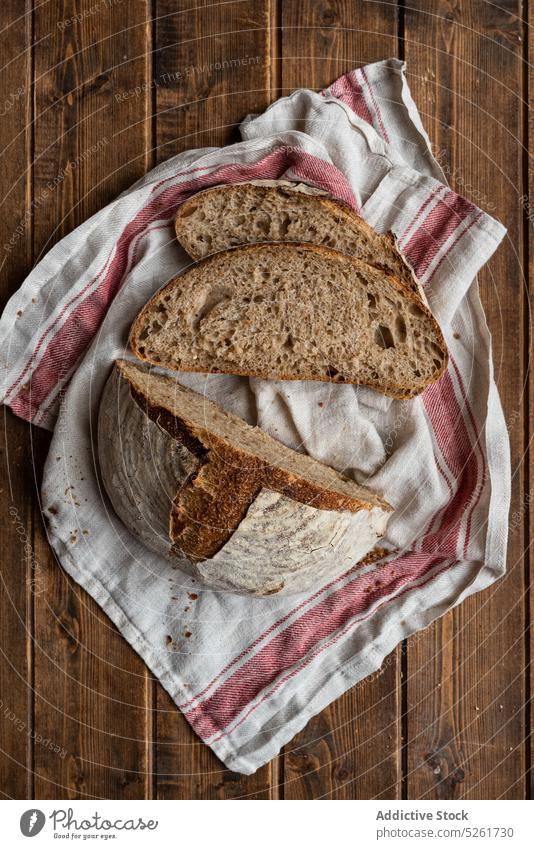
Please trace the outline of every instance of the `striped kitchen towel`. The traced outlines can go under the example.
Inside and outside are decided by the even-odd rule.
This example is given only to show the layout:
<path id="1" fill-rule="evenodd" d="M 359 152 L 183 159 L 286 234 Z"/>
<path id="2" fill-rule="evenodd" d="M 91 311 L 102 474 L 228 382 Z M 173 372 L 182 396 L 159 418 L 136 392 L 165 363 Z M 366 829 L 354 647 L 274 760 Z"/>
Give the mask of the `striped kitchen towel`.
<path id="1" fill-rule="evenodd" d="M 50 541 L 64 569 L 94 597 L 161 682 L 202 740 L 233 770 L 250 774 L 275 755 L 312 716 L 377 667 L 398 643 L 504 573 L 511 469 L 507 433 L 493 375 L 490 341 L 474 278 L 505 235 L 501 224 L 447 187 L 408 89 L 401 61 L 388 60 L 348 73 L 321 94 L 300 90 L 274 103 L 263 115 L 247 117 L 242 125 L 243 142 L 225 148 L 189 151 L 162 164 L 54 247 L 8 303 L 0 323 L 2 398 L 18 416 L 55 431 L 43 480 L 42 501 Z M 312 592 L 286 598 L 252 599 L 209 590 L 147 550 L 122 527 L 100 487 L 95 454 L 95 425 L 100 395 L 114 359 L 124 354 L 131 320 L 156 289 L 189 262 L 173 235 L 173 218 L 179 205 L 202 187 L 257 178 L 286 178 L 317 186 L 348 203 L 379 231 L 392 230 L 420 279 L 450 347 L 450 365 L 445 376 L 414 401 L 392 401 L 368 389 L 308 382 L 279 382 L 220 375 L 181 375 L 180 379 L 294 447 L 302 446 L 312 455 L 382 492 L 396 508 L 386 539 L 393 553 L 377 564 L 355 568 Z"/>

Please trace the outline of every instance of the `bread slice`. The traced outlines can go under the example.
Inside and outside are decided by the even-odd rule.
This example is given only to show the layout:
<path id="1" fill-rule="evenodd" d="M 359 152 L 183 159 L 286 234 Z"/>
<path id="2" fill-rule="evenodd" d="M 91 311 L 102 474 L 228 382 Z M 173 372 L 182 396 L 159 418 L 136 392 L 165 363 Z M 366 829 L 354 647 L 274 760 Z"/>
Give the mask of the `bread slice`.
<path id="1" fill-rule="evenodd" d="M 440 330 L 425 303 L 398 279 L 358 259 L 352 258 L 331 249 L 304 244 L 264 244 L 240 247 L 211 256 L 171 281 L 148 302 L 133 324 L 130 335 L 131 350 L 140 359 L 169 369 L 255 376 L 274 379 L 304 379 L 368 385 L 395 398 L 411 398 L 441 376 L 447 364 L 447 349 Z"/>
<path id="2" fill-rule="evenodd" d="M 194 195 L 179 208 L 175 221 L 176 236 L 192 259 L 199 260 L 211 254 L 240 245 L 263 242 L 307 242 L 332 248 L 348 255 L 358 257 L 396 276 L 411 289 L 418 292 L 418 284 L 412 270 L 398 249 L 393 234 L 379 234 L 348 206 L 330 197 L 326 193 L 306 186 L 285 181 L 258 181 L 254 183 L 246 183 L 214 187 Z"/>
<path id="3" fill-rule="evenodd" d="M 349 568 L 367 554 L 383 534 L 392 508 L 381 497 L 312 458 L 292 450 L 168 376 L 155 373 L 146 367 L 119 359 L 106 386 L 100 406 L 98 442 L 101 476 L 117 513 L 129 529 L 150 548 L 170 558 L 183 558 L 194 572 L 212 585 L 258 594 L 305 589 L 323 577 Z"/>

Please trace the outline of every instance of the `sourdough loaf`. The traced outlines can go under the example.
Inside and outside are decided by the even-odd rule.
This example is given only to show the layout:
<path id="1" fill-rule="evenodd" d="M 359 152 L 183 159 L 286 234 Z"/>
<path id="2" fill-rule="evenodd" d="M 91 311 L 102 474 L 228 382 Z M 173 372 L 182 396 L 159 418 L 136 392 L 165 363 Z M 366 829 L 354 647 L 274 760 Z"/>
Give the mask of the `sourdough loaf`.
<path id="1" fill-rule="evenodd" d="M 447 365 L 447 350 L 441 331 L 423 300 L 399 278 L 366 262 L 329 248 L 308 244 L 280 243 L 243 246 L 214 254 L 172 280 L 151 299 L 131 326 L 130 347 L 138 359 L 173 370 L 227 373 L 275 379 L 303 379 L 367 385 L 395 398 L 411 398 L 441 376 Z"/>
<path id="2" fill-rule="evenodd" d="M 115 510 L 128 529 L 152 550 L 174 560 L 212 586 L 258 595 L 299 592 L 326 578 L 341 574 L 370 552 L 383 534 L 392 508 L 382 498 L 308 456 L 292 450 L 168 376 L 154 373 L 148 367 L 118 360 L 104 390 L 99 413 L 98 443 L 101 477 Z"/>
<path id="3" fill-rule="evenodd" d="M 192 259 L 199 260 L 213 253 L 243 244 L 266 242 L 307 242 L 332 248 L 346 254 L 360 258 L 396 276 L 409 288 L 418 291 L 418 284 L 412 270 L 399 250 L 392 234 L 379 234 L 348 206 L 330 197 L 323 191 L 287 181 L 257 181 L 247 183 L 219 186 L 197 193 L 179 208 L 175 221 L 176 236 Z"/>

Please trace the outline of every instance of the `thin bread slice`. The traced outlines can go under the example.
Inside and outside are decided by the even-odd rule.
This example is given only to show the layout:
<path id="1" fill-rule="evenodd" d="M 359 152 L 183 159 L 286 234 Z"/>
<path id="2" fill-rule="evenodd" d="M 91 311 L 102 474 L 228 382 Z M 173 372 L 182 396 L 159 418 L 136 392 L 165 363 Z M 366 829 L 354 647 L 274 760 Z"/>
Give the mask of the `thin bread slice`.
<path id="1" fill-rule="evenodd" d="M 350 256 L 358 257 L 396 276 L 406 285 L 415 291 L 420 290 L 414 273 L 399 249 L 392 234 L 379 234 L 359 215 L 345 204 L 305 185 L 282 181 L 258 181 L 246 183 L 219 186 L 197 193 L 181 206 L 176 214 L 175 225 L 177 238 L 189 255 L 197 261 L 211 254 L 240 245 L 264 242 L 307 242 L 335 249 Z"/>
<path id="2" fill-rule="evenodd" d="M 447 364 L 447 350 L 441 331 L 425 303 L 398 279 L 362 261 L 325 247 L 281 243 L 246 246 L 215 254 L 173 279 L 151 299 L 131 326 L 130 343 L 133 353 L 141 360 L 169 369 L 254 376 L 271 379 L 301 379 L 370 385 L 378 391 L 396 398 L 411 398 L 441 376 Z"/>
<path id="3" fill-rule="evenodd" d="M 317 578 L 351 566 L 368 554 L 384 532 L 392 508 L 381 497 L 307 455 L 296 452 L 173 379 L 131 362 L 118 360 L 106 386 L 100 406 L 98 443 L 101 473 L 105 487 L 121 520 L 150 548 L 171 558 L 184 558 L 206 582 L 243 592 L 263 594 L 285 590 L 294 592 L 312 585 Z"/>

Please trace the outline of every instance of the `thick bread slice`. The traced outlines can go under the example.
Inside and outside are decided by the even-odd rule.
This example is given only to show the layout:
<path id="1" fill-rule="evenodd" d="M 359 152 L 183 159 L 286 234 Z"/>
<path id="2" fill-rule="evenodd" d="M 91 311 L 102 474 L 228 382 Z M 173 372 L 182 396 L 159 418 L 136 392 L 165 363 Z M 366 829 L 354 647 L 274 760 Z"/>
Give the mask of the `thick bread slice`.
<path id="1" fill-rule="evenodd" d="M 211 256 L 172 280 L 151 299 L 134 322 L 130 335 L 131 349 L 139 359 L 170 369 L 255 376 L 274 379 L 304 379 L 368 385 L 383 393 L 400 399 L 414 396 L 442 375 L 447 365 L 447 349 L 439 327 L 421 298 L 396 278 L 368 264 L 328 248 L 302 244 L 263 244 L 241 247 Z"/>
<path id="2" fill-rule="evenodd" d="M 130 531 L 152 549 L 169 558 L 182 558 L 182 564 L 213 585 L 256 594 L 301 591 L 324 577 L 346 570 L 367 554 L 383 534 L 392 508 L 383 499 L 309 456 L 295 452 L 171 378 L 126 361 L 117 361 L 103 394 L 99 416 L 98 447 L 102 480 L 116 511 Z"/>
<path id="3" fill-rule="evenodd" d="M 399 250 L 392 234 L 379 234 L 348 206 L 306 186 L 285 181 L 259 181 L 252 183 L 219 186 L 197 193 L 179 208 L 175 221 L 177 239 L 192 258 L 198 260 L 216 252 L 240 245 L 263 242 L 307 242 L 332 248 L 346 254 L 360 258 L 398 277 L 411 289 L 418 292 L 418 284 L 412 270 Z"/>

